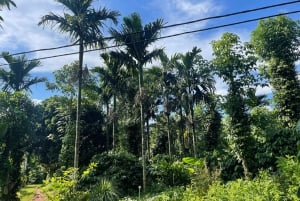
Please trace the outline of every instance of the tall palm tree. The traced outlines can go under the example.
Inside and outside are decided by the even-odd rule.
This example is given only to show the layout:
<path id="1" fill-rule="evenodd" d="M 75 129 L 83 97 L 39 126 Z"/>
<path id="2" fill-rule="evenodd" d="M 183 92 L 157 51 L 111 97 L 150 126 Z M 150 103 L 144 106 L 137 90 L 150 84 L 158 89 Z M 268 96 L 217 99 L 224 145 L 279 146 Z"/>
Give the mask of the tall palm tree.
<path id="1" fill-rule="evenodd" d="M 176 103 L 176 97 L 174 93 L 175 86 L 177 85 L 177 81 L 178 81 L 174 72 L 174 68 L 176 65 L 178 58 L 179 60 L 179 56 L 180 55 L 176 54 L 170 58 L 164 53 L 163 52 L 160 56 L 161 66 L 162 64 L 163 72 L 161 78 L 162 79 L 161 83 L 163 92 L 164 108 L 164 115 L 166 116 L 167 124 L 168 147 L 168 151 L 170 158 L 171 156 L 171 139 L 170 120 L 170 116 L 172 111 L 174 111 Z"/>
<path id="2" fill-rule="evenodd" d="M 123 17 L 123 22 L 121 30 L 112 29 L 110 30 L 111 34 L 115 39 L 117 44 L 125 45 L 126 52 L 132 59 L 131 63 L 133 63 L 135 68 L 137 68 L 139 75 L 139 84 L 140 110 L 140 114 L 142 147 L 142 151 L 143 177 L 143 191 L 146 187 L 146 181 L 145 158 L 145 153 L 144 145 L 145 147 L 144 138 L 144 123 L 143 98 L 143 89 L 144 85 L 143 74 L 143 67 L 154 58 L 157 58 L 162 51 L 162 49 L 158 48 L 151 51 L 148 50 L 149 46 L 156 41 L 163 26 L 163 19 L 158 19 L 155 21 L 147 24 L 143 27 L 141 17 L 137 13 L 133 13 L 128 17 Z"/>
<path id="3" fill-rule="evenodd" d="M 2 90 L 5 91 L 30 91 L 30 86 L 38 83 L 46 81 L 46 78 L 32 77 L 30 76 L 29 72 L 40 65 L 40 61 L 36 60 L 28 61 L 24 55 L 16 57 L 11 56 L 8 52 L 4 52 L 3 51 L 2 56 L 4 59 L 9 65 L 9 72 L 4 69 L 0 69 L 0 78 L 2 85 Z"/>
<path id="4" fill-rule="evenodd" d="M 117 22 L 117 16 L 119 16 L 119 12 L 115 11 L 111 11 L 104 8 L 98 10 L 92 9 L 92 4 L 93 0 L 55 0 L 60 3 L 65 7 L 67 12 L 64 13 L 63 16 L 51 13 L 42 17 L 40 22 L 37 24 L 42 25 L 51 25 L 52 28 L 57 25 L 60 32 L 69 34 L 72 42 L 79 45 L 79 61 L 78 84 L 77 111 L 76 116 L 76 135 L 75 139 L 74 162 L 74 167 L 78 168 L 79 155 L 80 133 L 80 127 L 81 103 L 81 97 L 83 66 L 82 67 L 83 62 L 84 46 L 89 47 L 104 46 L 104 42 L 103 38 L 102 29 L 104 25 L 104 21 L 109 20 L 116 24 Z"/>
<path id="5" fill-rule="evenodd" d="M 117 111 L 117 95 L 119 95 L 123 90 L 125 83 L 121 83 L 124 81 L 122 76 L 126 74 L 126 72 L 120 67 L 124 66 L 122 61 L 118 59 L 118 52 L 112 52 L 108 53 L 103 53 L 99 56 L 104 60 L 105 67 L 95 67 L 92 71 L 100 75 L 101 88 L 108 92 L 108 94 L 111 94 L 113 101 L 112 125 L 112 145 L 113 151 L 115 148 L 115 133 L 117 129 L 117 123 L 116 119 Z"/>
<path id="6" fill-rule="evenodd" d="M 200 55 L 201 51 L 199 48 L 195 47 L 191 51 L 186 53 L 179 56 L 180 58 L 176 65 L 177 65 L 177 71 L 179 79 L 179 82 L 182 101 L 184 101 L 186 106 L 185 108 L 186 114 L 190 117 L 189 122 L 192 128 L 192 134 L 193 152 L 195 157 L 197 156 L 196 147 L 195 131 L 194 112 L 194 107 L 197 102 L 209 102 L 211 94 L 214 89 L 214 81 L 211 69 L 208 62 Z"/>

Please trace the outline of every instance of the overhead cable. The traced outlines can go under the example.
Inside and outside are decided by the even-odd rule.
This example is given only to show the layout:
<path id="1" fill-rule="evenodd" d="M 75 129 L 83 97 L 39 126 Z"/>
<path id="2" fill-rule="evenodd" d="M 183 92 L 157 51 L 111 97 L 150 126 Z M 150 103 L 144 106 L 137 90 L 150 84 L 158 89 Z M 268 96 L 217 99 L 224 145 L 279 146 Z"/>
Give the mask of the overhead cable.
<path id="1" fill-rule="evenodd" d="M 206 31 L 232 26 L 242 24 L 256 21 L 270 18 L 284 15 L 295 14 L 300 12 L 300 10 L 295 10 L 297 11 L 293 11 L 277 14 L 271 15 L 263 17 L 256 18 L 242 21 L 225 24 L 206 28 L 189 31 L 182 32 L 164 36 L 158 37 L 157 40 L 180 36 L 180 35 L 184 35 L 193 33 Z M 96 51 L 109 49 L 119 47 L 125 46 L 129 44 L 141 43 L 142 42 L 146 40 L 139 40 L 141 41 L 136 41 L 131 43 L 121 44 L 111 45 L 111 46 L 99 48 L 88 50 L 82 51 L 86 53 L 88 52 L 92 52 Z M 50 56 L 27 60 L 28 61 L 42 60 L 60 57 L 74 55 L 80 53 L 77 51 L 75 52 L 74 52 L 62 54 Z M 0 68 L 2 66 L 10 65 L 8 64 L 0 64 Z"/>
<path id="2" fill-rule="evenodd" d="M 297 1 L 293 1 L 265 6 L 257 8 L 240 11 L 226 14 L 208 17 L 195 20 L 188 21 L 180 23 L 177 23 L 169 25 L 163 26 L 162 29 L 164 29 L 179 26 L 191 24 L 195 23 L 209 20 L 214 19 L 216 19 L 228 17 L 243 14 L 253 12 L 263 10 L 277 7 L 281 7 L 287 5 L 298 3 L 300 3 L 300 0 L 295 0 Z M 70 47 L 77 46 L 80 44 L 76 43 L 74 44 L 66 45 L 48 48 L 44 48 L 26 51 L 10 54 L 8 55 L 14 56 L 23 54 L 36 53 L 34 52 L 48 51 L 60 49 Z M 106 40 L 110 40 L 115 39 L 111 36 L 109 37 L 104 37 L 101 39 Z M 127 35 L 130 35 L 135 34 L 143 32 L 144 31 L 139 31 L 141 32 L 134 32 Z M 84 44 L 89 44 L 97 41 L 93 41 L 93 42 L 86 43 Z M 1 55 L 0 58 L 3 58 Z"/>

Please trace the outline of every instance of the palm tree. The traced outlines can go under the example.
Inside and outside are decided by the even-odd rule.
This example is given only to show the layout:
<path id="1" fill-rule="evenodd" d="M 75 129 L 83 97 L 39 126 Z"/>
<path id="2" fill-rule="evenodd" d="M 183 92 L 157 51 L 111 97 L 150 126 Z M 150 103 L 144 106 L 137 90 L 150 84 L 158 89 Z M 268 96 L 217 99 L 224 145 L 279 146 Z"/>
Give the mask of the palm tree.
<path id="1" fill-rule="evenodd" d="M 105 67 L 95 67 L 92 72 L 99 74 L 100 77 L 101 87 L 103 89 L 111 95 L 113 99 L 113 103 L 112 124 L 112 145 L 113 151 L 115 148 L 115 133 L 117 129 L 117 124 L 116 119 L 117 113 L 116 109 L 117 105 L 117 96 L 121 91 L 125 91 L 122 88 L 124 87 L 125 83 L 121 83 L 125 80 L 123 80 L 123 75 L 125 75 L 125 72 L 121 68 L 123 65 L 122 61 L 118 59 L 118 52 L 112 52 L 108 53 L 103 53 L 100 55 L 104 61 Z"/>
<path id="2" fill-rule="evenodd" d="M 197 102 L 209 102 L 212 93 L 214 89 L 214 81 L 211 69 L 207 61 L 203 59 L 203 58 L 200 54 L 201 50 L 195 47 L 191 51 L 184 54 L 179 55 L 180 60 L 176 63 L 178 70 L 177 68 L 178 73 L 180 89 L 182 101 L 186 102 L 185 103 L 185 109 L 186 113 L 189 117 L 189 123 L 192 128 L 192 134 L 193 152 L 195 157 L 197 156 L 196 147 L 195 131 L 194 112 L 194 107 Z"/>
<path id="3" fill-rule="evenodd" d="M 152 66 L 151 68 L 147 68 L 144 73 L 144 77 L 147 81 L 144 86 L 146 92 L 146 96 L 147 96 L 144 102 L 143 101 L 145 114 L 146 128 L 146 149 L 148 153 L 148 158 L 150 158 L 151 151 L 150 150 L 150 119 L 154 120 L 157 116 L 158 108 L 162 103 L 161 92 L 161 88 L 158 82 L 162 76 L 162 70 L 161 68 L 156 66 Z"/>
<path id="4" fill-rule="evenodd" d="M 117 22 L 117 16 L 119 16 L 119 12 L 115 11 L 111 11 L 104 8 L 97 10 L 91 8 L 93 0 L 55 0 L 62 4 L 70 13 L 66 13 L 62 16 L 51 13 L 42 17 L 40 22 L 37 24 L 41 25 L 45 25 L 49 24 L 52 28 L 57 25 L 60 32 L 69 34 L 72 42 L 79 45 L 79 61 L 78 84 L 77 111 L 76 116 L 76 135 L 75 140 L 74 163 L 74 167 L 78 168 L 79 155 L 80 135 L 80 127 L 81 103 L 81 96 L 83 64 L 83 60 L 84 46 L 89 47 L 104 46 L 104 42 L 103 38 L 102 29 L 104 25 L 104 21 L 109 19 L 116 24 Z"/>
<path id="5" fill-rule="evenodd" d="M 164 103 L 164 115 L 166 116 L 167 124 L 168 147 L 168 153 L 170 158 L 171 156 L 171 139 L 170 120 L 170 116 L 172 111 L 174 111 L 176 104 L 176 98 L 177 98 L 174 93 L 174 89 L 177 84 L 177 80 L 178 81 L 174 72 L 174 68 L 176 64 L 178 59 L 179 59 L 178 54 L 176 54 L 169 59 L 167 55 L 163 52 L 160 56 L 161 66 L 162 64 L 163 72 L 161 77 L 162 81 L 161 82 L 163 93 L 164 99 L 163 97 Z"/>
<path id="6" fill-rule="evenodd" d="M 122 27 L 120 31 L 113 29 L 110 30 L 111 34 L 115 39 L 117 44 L 124 45 L 126 52 L 131 58 L 135 68 L 137 68 L 139 75 L 139 95 L 140 103 L 139 101 L 140 109 L 140 114 L 142 147 L 142 151 L 143 177 L 143 190 L 145 190 L 146 186 L 145 156 L 144 141 L 144 121 L 143 100 L 143 96 L 144 92 L 143 89 L 144 85 L 143 74 L 143 67 L 154 58 L 157 58 L 162 51 L 162 49 L 158 48 L 148 52 L 148 47 L 157 40 L 159 33 L 163 26 L 163 19 L 158 19 L 155 21 L 147 24 L 143 27 L 141 17 L 137 13 L 133 13 L 128 17 L 124 17 Z"/>
<path id="7" fill-rule="evenodd" d="M 4 59 L 9 65 L 9 72 L 4 69 L 0 69 L 0 79 L 2 82 L 2 90 L 5 91 L 30 91 L 30 87 L 31 85 L 46 81 L 46 78 L 31 77 L 29 73 L 30 71 L 39 66 L 40 66 L 40 62 L 41 61 L 37 60 L 28 61 L 24 55 L 16 57 L 11 56 L 8 52 L 4 52 L 3 51 L 2 56 Z"/>

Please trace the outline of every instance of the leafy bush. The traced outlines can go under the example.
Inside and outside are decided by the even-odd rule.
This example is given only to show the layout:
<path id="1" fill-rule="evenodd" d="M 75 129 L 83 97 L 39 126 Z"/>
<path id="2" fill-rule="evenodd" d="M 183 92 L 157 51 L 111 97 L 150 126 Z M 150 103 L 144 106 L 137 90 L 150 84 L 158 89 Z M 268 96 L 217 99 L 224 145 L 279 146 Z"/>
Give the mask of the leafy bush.
<path id="1" fill-rule="evenodd" d="M 91 191 L 89 201 L 117 201 L 118 199 L 118 195 L 112 184 L 112 182 L 106 179 L 101 179 L 99 183 L 94 186 Z"/>
<path id="2" fill-rule="evenodd" d="M 147 195 L 145 196 L 140 199 L 135 199 L 127 198 L 120 201 L 134 201 L 138 200 L 149 201 L 202 201 L 201 198 L 188 188 L 186 190 L 185 187 L 176 187 L 174 188 L 165 189 L 165 191 L 158 193 L 160 194 L 150 195 L 151 196 Z"/>
<path id="3" fill-rule="evenodd" d="M 54 201 L 60 201 L 65 199 L 63 198 L 67 196 L 66 195 L 70 194 L 75 184 L 75 182 L 74 177 L 77 172 L 74 168 L 70 168 L 65 171 L 62 172 L 64 173 L 60 176 L 54 175 L 56 176 L 52 177 L 48 180 L 46 180 L 44 181 L 45 187 L 43 187 L 43 192 L 46 192 L 49 199 L 49 200 Z"/>
<path id="4" fill-rule="evenodd" d="M 227 184 L 223 184 L 220 182 L 216 182 L 211 185 L 204 200 L 217 201 L 221 200 L 224 201 L 251 201 L 255 200 L 260 201 L 268 201 L 272 200 L 273 201 L 282 200 L 283 193 L 280 191 L 279 184 L 275 182 L 273 178 L 272 178 L 265 172 L 261 172 L 259 176 L 252 180 L 248 180 L 238 179 L 234 181 L 228 182 Z"/>
<path id="5" fill-rule="evenodd" d="M 289 200 L 300 200 L 300 164 L 299 160 L 296 159 L 296 157 L 279 157 L 277 163 L 278 163 L 279 173 L 280 173 L 278 177 L 281 188 L 284 193 L 285 193 Z"/>
<path id="6" fill-rule="evenodd" d="M 191 180 L 190 175 L 189 169 L 185 166 L 183 162 L 177 161 L 172 161 L 168 156 L 164 155 L 157 155 L 157 156 L 150 160 L 149 173 L 151 178 L 154 185 L 161 184 L 162 184 L 166 186 L 183 186 L 189 184 Z"/>
<path id="7" fill-rule="evenodd" d="M 45 186 L 42 191 L 47 192 L 48 199 L 51 201 L 68 201 L 72 200 L 73 201 L 114 201 L 118 200 L 118 195 L 111 181 L 104 179 L 97 179 L 99 180 L 95 185 L 91 185 L 84 189 L 80 186 L 80 182 L 76 183 L 74 179 L 75 175 L 77 172 L 73 167 L 63 172 L 61 176 L 55 176 L 44 182 Z M 91 163 L 89 167 L 83 172 L 81 176 L 77 174 L 77 178 L 81 181 L 88 178 L 88 175 L 93 173 L 96 167 L 95 163 Z"/>
<path id="8" fill-rule="evenodd" d="M 140 163 L 137 158 L 133 155 L 129 153 L 125 152 L 120 152 L 118 153 L 103 153 L 94 157 L 92 161 L 93 164 L 96 164 L 94 168 L 90 168 L 90 170 L 84 174 L 80 182 L 80 186 L 83 187 L 83 186 L 88 187 L 95 184 L 99 182 L 99 178 L 109 178 L 115 185 L 121 195 L 126 195 L 136 193 L 138 190 L 138 186 L 140 186 L 142 182 L 142 167 Z"/>

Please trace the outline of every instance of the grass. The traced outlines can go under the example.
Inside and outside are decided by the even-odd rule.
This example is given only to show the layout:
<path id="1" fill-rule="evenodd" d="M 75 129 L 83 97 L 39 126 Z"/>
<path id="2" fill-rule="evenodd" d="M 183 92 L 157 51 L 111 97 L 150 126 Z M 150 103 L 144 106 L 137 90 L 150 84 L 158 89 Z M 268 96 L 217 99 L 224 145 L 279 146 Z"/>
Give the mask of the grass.
<path id="1" fill-rule="evenodd" d="M 32 201 L 33 198 L 36 190 L 38 188 L 40 188 L 41 190 L 42 186 L 43 185 L 39 184 L 37 185 L 28 185 L 20 189 L 20 191 L 18 193 L 18 197 L 19 197 L 21 201 Z"/>

